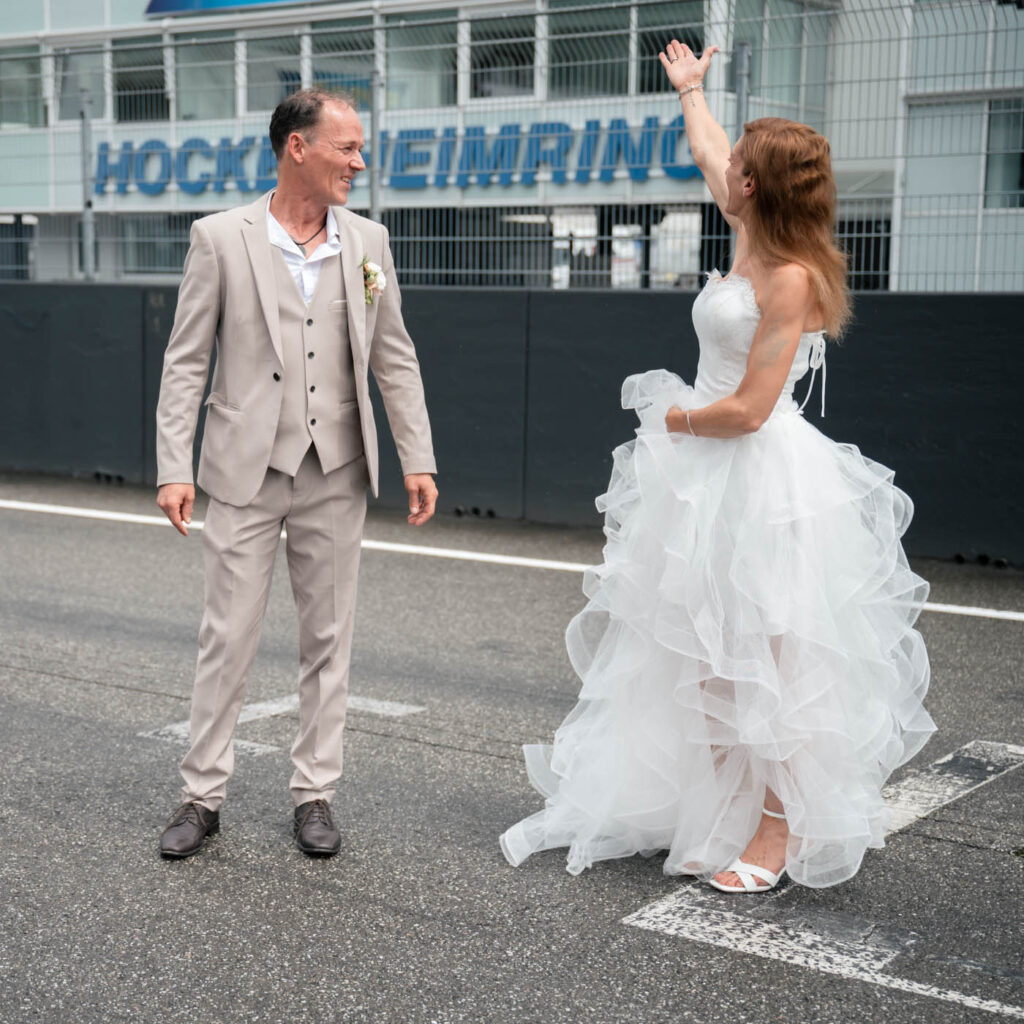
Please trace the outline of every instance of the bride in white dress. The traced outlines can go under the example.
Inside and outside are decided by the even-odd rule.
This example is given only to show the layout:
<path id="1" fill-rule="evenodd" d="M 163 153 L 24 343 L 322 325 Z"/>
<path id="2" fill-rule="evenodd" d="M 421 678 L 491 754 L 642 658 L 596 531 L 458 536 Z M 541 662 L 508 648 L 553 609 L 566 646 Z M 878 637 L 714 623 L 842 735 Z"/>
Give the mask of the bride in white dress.
<path id="1" fill-rule="evenodd" d="M 807 126 L 775 118 L 751 122 L 734 149 L 704 103 L 701 84 L 715 47 L 698 59 L 675 39 L 659 57 L 681 98 L 693 157 L 738 240 L 729 276 L 713 273 L 692 307 L 701 355 L 693 388 L 663 369 L 627 378 L 621 399 L 640 419 L 636 439 L 616 449 L 609 490 L 597 500 L 606 517 L 604 563 L 587 572 L 583 588 L 590 601 L 567 629 L 568 654 L 583 683 L 578 704 L 556 732 L 553 746 L 525 747 L 529 780 L 546 799 L 545 808 L 502 834 L 501 849 L 513 865 L 539 850 L 568 846 L 568 871 L 578 873 L 598 860 L 668 850 L 665 873 L 698 875 L 725 892 L 758 892 L 774 887 L 784 871 L 807 887 L 831 886 L 855 875 L 867 847 L 882 847 L 888 819 L 881 791 L 887 776 L 921 748 L 935 728 L 922 703 L 930 679 L 927 653 L 914 623 L 927 596 L 927 584 L 908 567 L 900 540 L 912 516 L 912 503 L 893 483 L 891 470 L 824 436 L 805 420 L 792 395 L 796 381 L 824 366 L 825 335 L 838 336 L 849 313 L 844 258 L 833 240 L 835 192 L 827 141 Z"/>

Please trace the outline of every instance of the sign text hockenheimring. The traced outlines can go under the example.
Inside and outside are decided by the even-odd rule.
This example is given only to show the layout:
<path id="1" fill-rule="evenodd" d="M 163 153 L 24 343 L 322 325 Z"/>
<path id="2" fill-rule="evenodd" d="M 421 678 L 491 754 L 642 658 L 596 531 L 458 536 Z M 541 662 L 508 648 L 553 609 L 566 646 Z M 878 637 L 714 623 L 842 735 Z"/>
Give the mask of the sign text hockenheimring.
<path id="1" fill-rule="evenodd" d="M 533 187 L 541 176 L 557 184 L 613 180 L 622 168 L 635 181 L 646 181 L 653 167 L 658 168 L 669 178 L 686 179 L 700 176 L 688 147 L 682 115 L 662 124 L 657 116 L 648 116 L 640 127 L 632 128 L 624 118 L 611 118 L 606 125 L 594 118 L 578 129 L 559 121 L 543 121 L 530 124 L 508 123 L 489 134 L 483 127 L 467 127 L 461 136 L 454 127 L 402 129 L 395 133 L 382 132 L 382 160 L 386 185 L 392 189 L 416 189 L 520 184 Z M 184 194 L 223 193 L 230 185 L 242 192 L 263 192 L 276 183 L 276 162 L 268 139 L 247 135 L 237 140 L 225 136 L 215 143 L 201 137 L 188 138 L 175 149 L 159 138 L 138 144 L 125 140 L 116 151 L 106 141 L 98 147 L 95 182 L 95 194 L 126 193 L 131 183 L 144 195 L 161 195 L 173 181 Z"/>

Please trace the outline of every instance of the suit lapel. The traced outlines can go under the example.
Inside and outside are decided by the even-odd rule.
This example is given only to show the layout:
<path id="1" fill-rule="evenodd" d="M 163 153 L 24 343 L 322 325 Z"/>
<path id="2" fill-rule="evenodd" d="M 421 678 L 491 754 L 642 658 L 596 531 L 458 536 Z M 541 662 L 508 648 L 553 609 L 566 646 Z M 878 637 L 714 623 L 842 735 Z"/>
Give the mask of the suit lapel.
<path id="1" fill-rule="evenodd" d="M 245 210 L 242 232 L 252 270 L 257 292 L 274 350 L 279 362 L 283 363 L 278 304 L 271 248 L 266 220 L 268 195 L 264 195 Z"/>
<path id="2" fill-rule="evenodd" d="M 350 218 L 342 207 L 333 207 L 339 227 L 342 245 L 341 260 L 347 303 L 350 339 L 353 346 L 364 352 L 366 347 L 366 307 L 364 297 L 364 283 L 361 263 L 364 251 L 362 238 L 351 222 Z"/>

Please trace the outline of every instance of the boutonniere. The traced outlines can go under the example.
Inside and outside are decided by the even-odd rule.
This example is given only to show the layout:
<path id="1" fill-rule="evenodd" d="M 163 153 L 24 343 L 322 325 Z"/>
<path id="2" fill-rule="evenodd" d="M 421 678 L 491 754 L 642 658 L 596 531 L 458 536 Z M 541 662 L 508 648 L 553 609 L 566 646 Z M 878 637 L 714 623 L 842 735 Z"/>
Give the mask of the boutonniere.
<path id="1" fill-rule="evenodd" d="M 365 304 L 372 305 L 375 296 L 384 292 L 387 283 L 386 277 L 379 265 L 369 260 L 368 256 L 364 254 L 360 264 L 363 272 Z"/>

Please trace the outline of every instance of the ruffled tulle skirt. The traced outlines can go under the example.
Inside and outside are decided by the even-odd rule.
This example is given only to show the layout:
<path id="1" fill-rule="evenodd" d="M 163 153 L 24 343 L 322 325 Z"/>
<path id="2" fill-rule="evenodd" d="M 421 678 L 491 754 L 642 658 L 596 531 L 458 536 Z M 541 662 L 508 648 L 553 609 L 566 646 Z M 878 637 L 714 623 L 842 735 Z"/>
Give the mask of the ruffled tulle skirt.
<path id="1" fill-rule="evenodd" d="M 546 800 L 544 809 L 512 827 L 500 838 L 503 852 L 512 865 L 541 850 L 568 846 L 568 870 L 574 874 L 602 859 L 667 850 L 665 873 L 711 876 L 743 851 L 757 826 L 767 786 L 784 804 L 790 832 L 786 866 L 793 880 L 815 888 L 836 884 L 856 874 L 866 848 L 882 846 L 889 816 L 880 791 L 890 773 L 919 750 L 935 728 L 922 703 L 930 679 L 927 653 L 914 623 L 927 596 L 927 584 L 909 568 L 900 540 L 912 516 L 912 502 L 892 483 L 893 472 L 814 430 L 786 399 L 758 432 L 728 441 L 666 433 L 663 415 L 672 404 L 693 407 L 693 391 L 663 369 L 626 379 L 622 406 L 636 409 L 642 423 L 634 440 L 616 449 L 609 489 L 597 501 L 606 518 L 604 562 L 585 574 L 586 606 L 566 631 L 569 656 L 582 682 L 579 702 L 556 732 L 553 745 L 525 747 L 528 778 Z"/>

